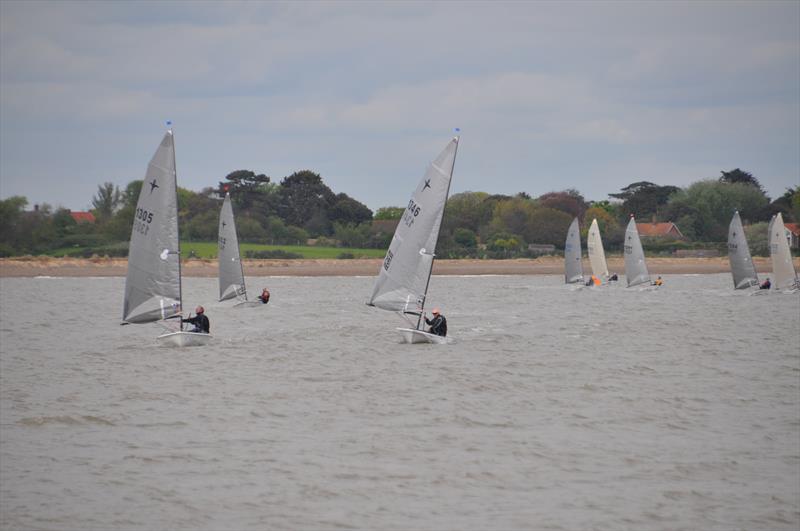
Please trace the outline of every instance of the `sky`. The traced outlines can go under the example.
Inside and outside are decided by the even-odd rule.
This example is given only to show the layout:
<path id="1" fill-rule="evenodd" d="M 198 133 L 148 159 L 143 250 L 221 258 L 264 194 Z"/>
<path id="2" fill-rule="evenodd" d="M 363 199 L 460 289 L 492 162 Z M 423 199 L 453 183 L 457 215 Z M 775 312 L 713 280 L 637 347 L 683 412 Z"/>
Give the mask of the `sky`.
<path id="1" fill-rule="evenodd" d="M 175 2 L 21 2 L 0 0 L 0 199 L 23 194 L 31 205 L 45 203 L 77 210 L 88 209 L 100 183 L 111 182 L 121 186 L 142 177 L 170 119 L 174 126 L 179 186 L 197 191 L 216 184 L 232 171 L 245 169 L 268 175 L 275 183 L 298 170 L 315 170 L 336 193 L 344 192 L 373 208 L 404 205 L 427 167 L 460 127 L 461 140 L 451 190 L 533 195 L 575 187 L 589 200 L 602 200 L 630 183 L 645 180 L 662 185 L 684 186 L 738 167 L 753 174 L 773 198 L 800 184 L 800 2 L 627 2 Z"/>

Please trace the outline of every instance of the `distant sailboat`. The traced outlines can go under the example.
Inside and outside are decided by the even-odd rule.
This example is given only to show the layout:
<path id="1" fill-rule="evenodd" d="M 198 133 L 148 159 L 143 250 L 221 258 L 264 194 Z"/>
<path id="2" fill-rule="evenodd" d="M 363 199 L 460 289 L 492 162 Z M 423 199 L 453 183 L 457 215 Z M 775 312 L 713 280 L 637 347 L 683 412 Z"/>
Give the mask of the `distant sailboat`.
<path id="1" fill-rule="evenodd" d="M 772 289 L 790 292 L 794 292 L 800 289 L 800 282 L 797 277 L 786 235 L 786 231 L 780 211 L 777 215 L 773 216 L 769 226 L 769 241 L 770 253 L 773 269 L 773 274 Z"/>
<path id="2" fill-rule="evenodd" d="M 149 164 L 137 204 L 129 249 L 127 274 L 123 307 L 123 324 L 156 322 L 172 318 L 180 318 L 182 304 L 180 252 L 178 225 L 177 188 L 173 131 L 168 129 Z M 185 332 L 181 323 L 180 330 L 160 335 L 157 339 L 160 343 L 176 346 L 190 346 L 206 344 L 211 338 L 210 334 Z"/>
<path id="3" fill-rule="evenodd" d="M 644 254 L 635 220 L 632 215 L 626 229 L 624 247 L 624 257 L 625 273 L 628 287 L 631 287 L 643 284 L 650 284 L 651 279 L 645 261 Z"/>
<path id="4" fill-rule="evenodd" d="M 578 218 L 575 217 L 569 227 L 565 244 L 565 283 L 570 284 L 577 283 L 584 284 L 584 279 L 582 267 L 582 254 Z"/>
<path id="5" fill-rule="evenodd" d="M 455 163 L 459 137 L 455 137 L 429 166 L 424 176 L 416 188 L 398 225 L 378 275 L 368 305 L 400 313 L 408 320 L 408 315 L 417 316 L 415 328 L 398 328 L 405 343 L 445 343 L 450 339 L 425 332 L 423 319 L 426 300 L 435 254 L 434 254 Z"/>
<path id="6" fill-rule="evenodd" d="M 610 275 L 608 269 L 602 241 L 598 225 L 597 220 L 593 219 L 588 232 L 587 241 L 587 250 L 592 270 L 594 276 L 601 279 L 607 280 Z"/>
<path id="7" fill-rule="evenodd" d="M 733 280 L 735 289 L 744 289 L 759 285 L 757 273 L 753 263 L 738 210 L 734 214 L 729 226 L 728 237 L 728 252 Z"/>
<path id="8" fill-rule="evenodd" d="M 248 300 L 247 295 L 234 216 L 230 195 L 227 192 L 220 212 L 218 246 L 219 278 L 219 302 L 235 298 L 240 301 L 233 308 L 262 306 L 261 302 Z"/>

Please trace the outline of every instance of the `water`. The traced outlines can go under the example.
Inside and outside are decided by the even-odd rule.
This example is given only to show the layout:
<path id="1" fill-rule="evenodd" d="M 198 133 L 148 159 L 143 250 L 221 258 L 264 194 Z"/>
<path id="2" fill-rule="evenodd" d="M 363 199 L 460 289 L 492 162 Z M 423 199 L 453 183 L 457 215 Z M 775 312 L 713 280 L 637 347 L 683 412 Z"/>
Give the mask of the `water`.
<path id="1" fill-rule="evenodd" d="M 800 295 L 754 296 L 732 292 L 730 275 L 674 276 L 657 292 L 628 291 L 620 287 L 571 291 L 557 276 L 503 277 L 433 277 L 431 299 L 442 307 L 456 344 L 440 346 L 398 344 L 394 329 L 401 319 L 363 304 L 371 290 L 372 278 L 250 278 L 251 292 L 268 285 L 273 297 L 268 307 L 238 311 L 214 301 L 215 279 L 185 279 L 185 305 L 205 304 L 216 339 L 211 347 L 179 350 L 155 346 L 156 325 L 119 326 L 124 278 L 0 279 L 0 528 L 5 529 L 633 529 L 796 529 L 800 523 Z"/>

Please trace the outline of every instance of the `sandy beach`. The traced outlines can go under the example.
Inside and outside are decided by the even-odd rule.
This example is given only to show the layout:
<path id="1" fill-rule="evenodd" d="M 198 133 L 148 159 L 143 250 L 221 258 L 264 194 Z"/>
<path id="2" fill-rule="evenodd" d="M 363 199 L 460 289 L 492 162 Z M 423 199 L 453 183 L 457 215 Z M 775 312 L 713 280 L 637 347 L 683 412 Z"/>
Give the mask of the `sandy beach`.
<path id="1" fill-rule="evenodd" d="M 126 276 L 127 258 L 96 258 L 86 259 L 39 257 L 0 258 L 0 277 L 24 277 L 47 276 L 61 277 Z M 246 276 L 372 276 L 378 272 L 382 259 L 354 259 L 350 260 L 334 259 L 297 259 L 293 260 L 244 260 L 244 268 Z M 518 275 L 563 274 L 563 257 L 549 256 L 534 259 L 489 260 L 468 259 L 454 260 L 436 260 L 434 267 L 434 275 Z M 727 257 L 696 258 L 651 257 L 646 260 L 651 274 L 703 274 L 729 272 L 730 268 Z M 182 268 L 183 275 L 191 277 L 213 277 L 217 275 L 217 260 L 191 259 L 183 261 Z M 610 256 L 608 260 L 609 270 L 620 273 L 624 271 L 622 256 Z M 754 257 L 758 272 L 771 273 L 770 258 Z M 584 259 L 584 271 L 590 271 L 588 261 Z M 795 268 L 800 267 L 800 259 L 795 258 Z"/>

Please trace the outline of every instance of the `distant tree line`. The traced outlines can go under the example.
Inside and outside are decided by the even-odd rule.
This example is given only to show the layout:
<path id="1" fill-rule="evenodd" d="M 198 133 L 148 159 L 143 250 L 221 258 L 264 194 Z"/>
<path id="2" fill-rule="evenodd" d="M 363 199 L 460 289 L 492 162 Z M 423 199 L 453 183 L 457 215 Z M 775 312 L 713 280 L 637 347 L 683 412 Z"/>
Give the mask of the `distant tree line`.
<path id="1" fill-rule="evenodd" d="M 437 249 L 439 257 L 482 257 L 497 258 L 534 256 L 531 243 L 563 247 L 568 226 L 575 217 L 579 218 L 584 238 L 591 220 L 597 219 L 607 251 L 618 250 L 624 238 L 624 229 L 631 214 L 640 222 L 673 221 L 686 238 L 679 242 L 644 242 L 654 249 L 688 248 L 724 243 L 731 214 L 738 209 L 746 226 L 753 253 L 766 252 L 766 225 L 772 215 L 781 211 L 787 221 L 800 221 L 800 186 L 788 190 L 780 197 L 771 201 L 754 175 L 739 169 L 721 172 L 720 178 L 697 181 L 686 188 L 663 186 L 647 181 L 637 181 L 608 196 L 611 200 L 587 201 L 577 189 L 553 191 L 534 198 L 523 191 L 513 196 L 464 191 L 448 199 Z M 343 193 L 334 193 L 317 173 L 307 170 L 295 172 L 275 184 L 267 175 L 241 169 L 228 174 L 216 187 L 207 187 L 198 192 L 178 188 L 179 220 L 182 239 L 193 241 L 216 241 L 221 200 L 229 192 L 234 205 L 241 242 L 303 245 L 310 241 L 320 245 L 371 248 L 387 248 L 404 208 L 392 206 L 379 208 L 375 213 L 359 201 Z M 27 198 L 16 196 L 0 201 L 0 256 L 49 253 L 57 250 L 77 255 L 106 254 L 112 256 L 125 256 L 142 181 L 137 179 L 122 189 L 111 183 L 102 183 L 90 203 L 97 223 L 77 223 L 68 210 L 44 204 L 27 211 Z"/>

